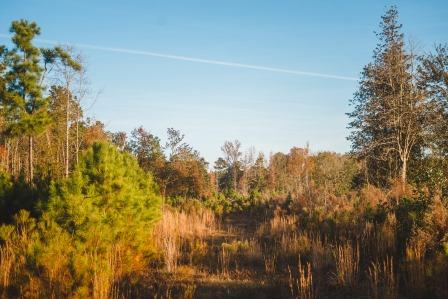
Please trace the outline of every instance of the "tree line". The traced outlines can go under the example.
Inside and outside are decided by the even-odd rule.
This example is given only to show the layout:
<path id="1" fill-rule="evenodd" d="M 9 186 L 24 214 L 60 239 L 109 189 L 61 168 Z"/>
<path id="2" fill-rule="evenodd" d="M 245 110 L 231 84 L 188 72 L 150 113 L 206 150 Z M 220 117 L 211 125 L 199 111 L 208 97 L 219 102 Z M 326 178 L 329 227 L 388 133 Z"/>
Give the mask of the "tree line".
<path id="1" fill-rule="evenodd" d="M 33 44 L 33 38 L 41 32 L 36 23 L 21 20 L 13 22 L 11 28 L 13 48 L 1 47 L 1 81 L 0 87 L 2 120 L 0 162 L 5 172 L 17 178 L 21 177 L 28 182 L 33 182 L 36 170 L 40 177 L 55 178 L 67 177 L 78 161 L 80 151 L 87 148 L 95 140 L 110 140 L 122 150 L 132 153 L 144 170 L 153 174 L 164 197 L 205 198 L 217 192 L 229 194 L 233 192 L 246 196 L 267 191 L 287 194 L 301 191 L 320 181 L 312 172 L 313 165 L 321 165 L 318 157 L 332 156 L 328 153 L 312 155 L 307 148 L 293 148 L 289 154 L 276 153 L 267 158 L 251 149 L 243 154 L 240 141 L 226 141 L 221 148 L 223 155 L 213 164 L 213 171 L 209 172 L 208 164 L 197 151 L 184 142 L 184 134 L 172 128 L 167 130 L 167 141 L 163 145 L 160 138 L 141 127 L 136 129 L 127 137 L 125 132 L 112 133 L 105 131 L 103 123 L 84 118 L 82 104 L 88 92 L 88 84 L 82 56 L 69 47 L 39 48 Z M 351 133 L 348 138 L 352 144 L 352 152 L 345 155 L 335 155 L 343 165 L 354 159 L 358 162 L 358 173 L 353 184 L 367 183 L 386 188 L 394 179 L 399 178 L 404 184 L 408 182 L 437 185 L 439 189 L 443 188 L 446 167 L 448 115 L 447 87 L 448 47 L 440 44 L 429 54 L 418 54 L 413 44 L 406 44 L 398 20 L 397 8 L 393 7 L 383 16 L 377 36 L 379 41 L 374 51 L 373 61 L 364 67 L 359 83 L 359 87 L 351 101 L 353 111 L 349 113 Z M 354 171 L 346 168 L 347 177 Z"/>

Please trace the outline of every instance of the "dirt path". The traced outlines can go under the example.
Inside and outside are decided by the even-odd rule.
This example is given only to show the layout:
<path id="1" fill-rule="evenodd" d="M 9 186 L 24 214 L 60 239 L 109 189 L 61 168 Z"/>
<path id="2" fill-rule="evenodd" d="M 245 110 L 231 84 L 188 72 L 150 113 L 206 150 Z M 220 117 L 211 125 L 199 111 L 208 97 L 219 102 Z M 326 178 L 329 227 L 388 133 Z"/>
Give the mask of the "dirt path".
<path id="1" fill-rule="evenodd" d="M 211 245 L 218 254 L 216 259 L 216 263 L 211 270 L 222 269 L 222 256 L 223 247 L 231 250 L 235 249 L 236 253 L 229 257 L 228 264 L 229 270 L 225 273 L 219 273 L 198 279 L 194 281 L 196 288 L 194 298 L 256 298 L 260 299 L 277 298 L 282 298 L 290 294 L 285 294 L 283 290 L 277 286 L 272 276 L 266 274 L 263 254 L 257 251 L 262 248 L 249 248 L 254 245 L 250 242 L 255 242 L 257 229 L 261 221 L 247 213 L 235 213 L 222 219 L 221 226 L 222 236 L 213 240 Z M 239 251 L 248 251 L 249 254 L 240 253 Z"/>

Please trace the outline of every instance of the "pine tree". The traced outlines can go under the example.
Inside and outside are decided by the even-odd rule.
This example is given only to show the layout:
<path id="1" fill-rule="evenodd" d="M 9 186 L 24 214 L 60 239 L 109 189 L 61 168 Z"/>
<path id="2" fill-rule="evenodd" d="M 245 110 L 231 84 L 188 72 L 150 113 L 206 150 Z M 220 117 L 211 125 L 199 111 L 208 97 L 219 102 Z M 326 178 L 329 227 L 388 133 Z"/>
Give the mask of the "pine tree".
<path id="1" fill-rule="evenodd" d="M 129 154 L 120 152 L 115 146 L 105 142 L 93 143 L 91 148 L 82 156 L 79 163 L 71 175 L 59 185 L 53 187 L 48 206 L 49 213 L 59 224 L 80 240 L 90 240 L 97 239 L 99 243 L 110 244 L 122 242 L 136 248 L 146 244 L 150 237 L 152 224 L 159 218 L 161 198 L 158 194 L 158 189 L 152 178 L 139 167 L 136 159 Z"/>
<path id="2" fill-rule="evenodd" d="M 372 179 L 378 184 L 386 184 L 391 178 L 400 177 L 402 183 L 406 183 L 409 163 L 414 155 L 418 155 L 425 124 L 425 98 L 423 93 L 416 88 L 415 71 L 415 62 L 416 58 L 414 53 L 406 53 L 401 26 L 398 22 L 398 12 L 394 6 L 385 13 L 380 24 L 381 30 L 377 35 L 380 41 L 374 52 L 373 61 L 364 68 L 359 84 L 359 88 L 351 102 L 354 107 L 354 111 L 348 114 L 352 119 L 349 128 L 354 129 L 348 139 L 352 142 L 352 152 L 366 161 L 368 172 L 367 180 Z"/>
<path id="3" fill-rule="evenodd" d="M 422 57 L 421 59 L 421 63 L 418 68 L 419 80 L 420 87 L 425 91 L 430 100 L 431 106 L 433 112 L 432 123 L 430 127 L 431 131 L 429 133 L 433 153 L 442 157 L 448 157 L 448 44 L 446 45 L 437 45 L 434 52 Z"/>
<path id="4" fill-rule="evenodd" d="M 27 158 L 28 162 L 26 174 L 29 182 L 33 182 L 34 173 L 36 136 L 43 132 L 51 122 L 51 116 L 48 110 L 49 98 L 46 93 L 46 86 L 48 74 L 53 70 L 55 65 L 59 66 L 59 81 L 63 83 L 65 89 L 69 91 L 70 84 L 69 80 L 73 80 L 73 72 L 80 72 L 82 68 L 80 63 L 71 57 L 67 51 L 60 47 L 56 47 L 52 49 L 40 49 L 33 44 L 33 39 L 40 34 L 40 29 L 35 22 L 29 22 L 25 20 L 13 21 L 10 30 L 14 47 L 10 50 L 0 46 L 0 96 L 2 113 L 5 123 L 3 128 L 4 137 L 10 140 L 15 139 L 19 142 L 23 137 L 27 137 Z M 66 92 L 66 152 L 68 147 L 68 136 L 70 108 L 70 92 Z M 68 155 L 66 155 L 65 164 L 65 173 L 68 174 Z"/>
<path id="5" fill-rule="evenodd" d="M 40 29 L 35 22 L 31 23 L 25 20 L 13 21 L 10 30 L 13 35 L 12 40 L 15 46 L 8 54 L 9 70 L 5 76 L 7 83 L 7 90 L 2 103 L 7 123 L 7 134 L 12 137 L 28 136 L 28 178 L 30 182 L 33 180 L 34 170 L 33 159 L 33 139 L 35 135 L 42 131 L 50 121 L 47 110 L 48 99 L 43 96 L 42 78 L 44 71 L 40 63 L 41 57 L 41 51 L 31 43 L 35 36 L 40 34 Z"/>

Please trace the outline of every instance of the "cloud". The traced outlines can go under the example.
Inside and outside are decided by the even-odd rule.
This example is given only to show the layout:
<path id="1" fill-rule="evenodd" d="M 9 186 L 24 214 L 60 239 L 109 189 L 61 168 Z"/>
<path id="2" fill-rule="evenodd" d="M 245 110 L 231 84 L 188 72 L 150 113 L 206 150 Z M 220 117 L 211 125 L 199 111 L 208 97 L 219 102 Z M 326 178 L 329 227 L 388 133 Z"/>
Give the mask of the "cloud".
<path id="1" fill-rule="evenodd" d="M 303 76 L 316 77 L 331 79 L 350 81 L 357 81 L 358 79 L 354 77 L 323 73 L 281 68 L 267 66 L 248 64 L 217 60 L 213 60 L 194 57 L 176 55 L 140 50 L 136 50 L 124 48 L 107 47 L 103 46 L 80 43 L 70 43 L 64 42 L 62 43 L 57 41 L 44 39 L 36 39 L 35 42 L 54 45 L 59 44 L 67 44 L 78 48 L 119 53 L 135 55 L 139 55 L 153 57 L 175 60 L 214 65 L 218 65 L 236 68 L 240 68 L 272 72 Z M 10 35 L 6 34 L 0 34 L 0 38 L 10 38 Z"/>

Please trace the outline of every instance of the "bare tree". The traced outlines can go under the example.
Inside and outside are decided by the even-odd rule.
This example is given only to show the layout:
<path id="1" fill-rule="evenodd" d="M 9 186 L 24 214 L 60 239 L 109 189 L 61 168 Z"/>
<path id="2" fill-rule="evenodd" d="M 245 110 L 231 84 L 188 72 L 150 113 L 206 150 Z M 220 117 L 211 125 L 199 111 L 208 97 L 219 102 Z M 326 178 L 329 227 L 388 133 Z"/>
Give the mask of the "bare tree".
<path id="1" fill-rule="evenodd" d="M 72 108 L 71 105 L 74 99 L 74 95 L 77 91 L 74 86 L 77 81 L 79 82 L 79 78 L 83 70 L 80 57 L 73 55 L 73 49 L 70 47 L 56 47 L 55 50 L 58 59 L 55 64 L 56 68 L 57 80 L 64 89 L 65 101 L 65 143 L 64 166 L 64 174 L 67 178 L 69 174 L 70 156 L 70 132 Z M 75 113 L 79 115 L 79 112 Z"/>

